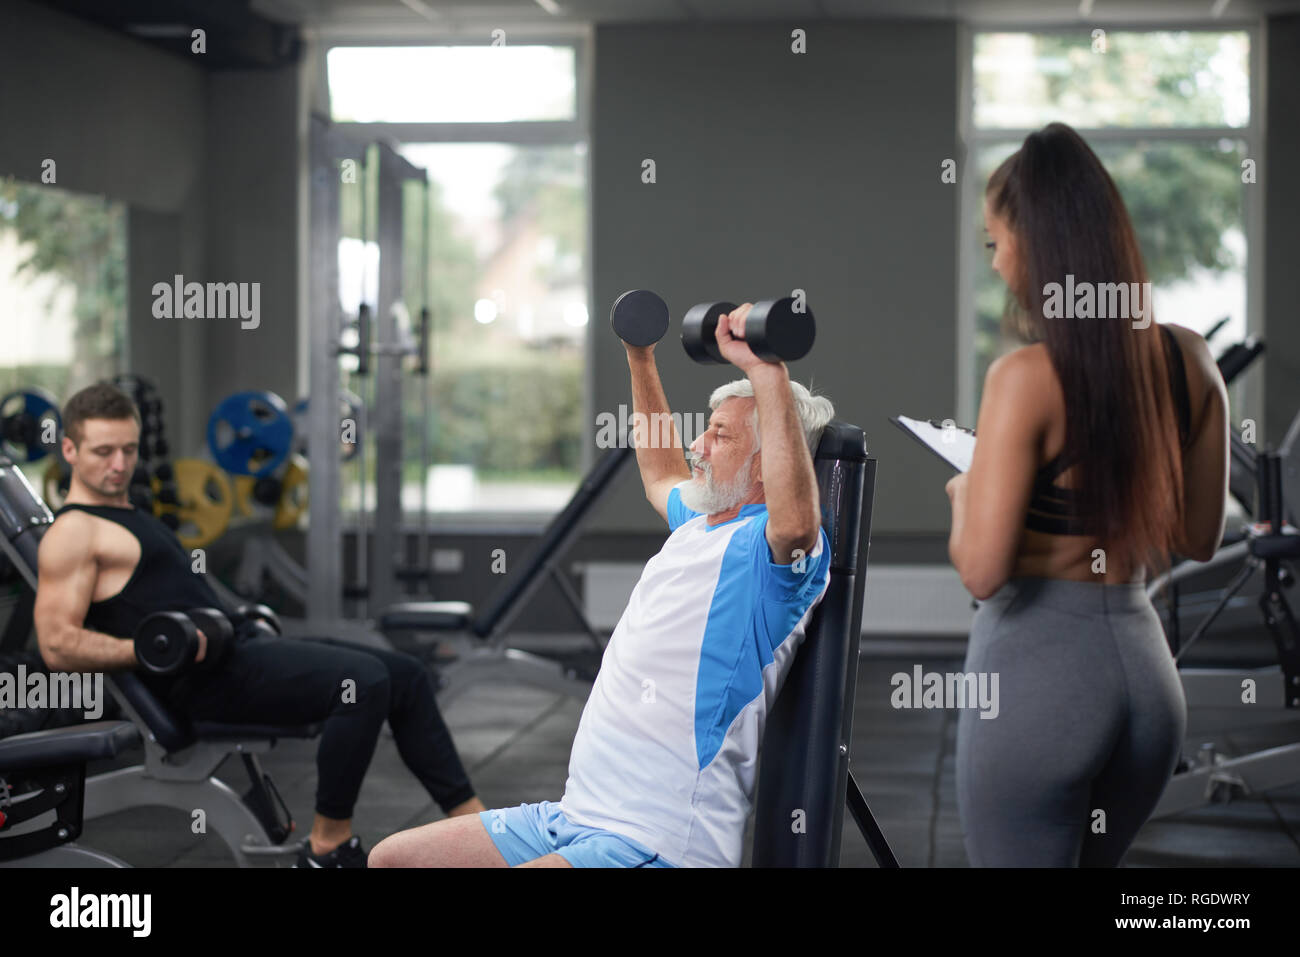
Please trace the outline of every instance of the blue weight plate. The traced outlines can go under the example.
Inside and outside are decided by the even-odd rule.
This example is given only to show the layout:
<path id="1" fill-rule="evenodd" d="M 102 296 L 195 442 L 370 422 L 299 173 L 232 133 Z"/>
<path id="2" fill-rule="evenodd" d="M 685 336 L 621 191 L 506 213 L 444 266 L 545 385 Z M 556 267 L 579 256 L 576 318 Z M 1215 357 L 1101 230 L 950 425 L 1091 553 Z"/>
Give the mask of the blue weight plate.
<path id="1" fill-rule="evenodd" d="M 232 394 L 221 401 L 211 415 L 208 425 L 208 440 L 210 449 L 217 464 L 231 474 L 261 477 L 272 474 L 287 458 L 292 448 L 294 428 L 291 416 L 283 400 L 277 394 L 267 391 L 246 391 Z"/>
<path id="2" fill-rule="evenodd" d="M 36 462 L 54 451 L 61 434 L 61 419 L 55 398 L 49 393 L 39 389 L 14 391 L 0 399 L 0 418 L 3 422 L 3 432 L 0 436 L 0 447 L 5 455 L 18 461 Z M 40 437 L 47 419 L 54 422 L 54 442 L 48 445 L 42 443 Z"/>

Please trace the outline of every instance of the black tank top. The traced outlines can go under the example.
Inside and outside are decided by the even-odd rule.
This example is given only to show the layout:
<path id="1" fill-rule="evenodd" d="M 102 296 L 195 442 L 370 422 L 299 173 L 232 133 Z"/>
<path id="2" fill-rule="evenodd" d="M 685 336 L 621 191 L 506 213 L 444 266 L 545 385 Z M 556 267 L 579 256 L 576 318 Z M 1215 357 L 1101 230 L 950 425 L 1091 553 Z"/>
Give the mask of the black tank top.
<path id="1" fill-rule="evenodd" d="M 192 559 L 173 532 L 151 514 L 138 508 L 94 505 L 68 504 L 59 509 L 55 518 L 69 510 L 81 510 L 121 525 L 140 542 L 140 558 L 131 576 L 121 590 L 109 598 L 90 603 L 85 622 L 87 628 L 118 638 L 131 638 L 144 618 L 158 611 L 184 611 L 200 607 L 216 608 L 233 617 L 233 610 L 224 605 L 203 576 L 192 571 Z M 158 678 L 137 669 L 142 679 L 157 691 L 166 692 L 174 682 L 170 679 Z"/>
<path id="2" fill-rule="evenodd" d="M 1091 535 L 1090 525 L 1078 513 L 1077 490 L 1057 486 L 1053 481 L 1071 465 L 1059 455 L 1039 468 L 1035 478 L 1032 497 L 1028 507 L 1025 524 L 1030 530 L 1057 535 Z M 1183 357 L 1174 335 L 1166 326 L 1160 326 L 1164 343 L 1171 390 L 1175 405 L 1181 446 L 1185 447 L 1190 436 L 1190 402 Z"/>

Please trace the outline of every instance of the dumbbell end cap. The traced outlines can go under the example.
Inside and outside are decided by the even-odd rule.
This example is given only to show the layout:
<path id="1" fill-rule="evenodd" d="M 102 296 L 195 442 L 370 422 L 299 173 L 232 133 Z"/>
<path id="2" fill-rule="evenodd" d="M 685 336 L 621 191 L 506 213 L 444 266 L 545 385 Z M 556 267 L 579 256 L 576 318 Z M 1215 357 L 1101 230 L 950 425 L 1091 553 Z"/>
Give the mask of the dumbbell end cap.
<path id="1" fill-rule="evenodd" d="M 814 314 L 805 304 L 796 312 L 794 297 L 785 297 L 777 300 L 757 302 L 750 312 L 746 330 L 747 338 L 751 338 L 751 347 L 757 356 L 771 362 L 783 361 L 790 362 L 803 358 L 810 352 L 814 344 L 816 332 Z M 749 325 L 755 324 L 751 337 Z"/>
<path id="2" fill-rule="evenodd" d="M 625 292 L 616 299 L 611 309 L 611 325 L 621 339 L 633 346 L 647 346 L 658 342 L 665 334 L 670 323 L 669 309 L 663 299 L 650 290 L 637 289 Z"/>

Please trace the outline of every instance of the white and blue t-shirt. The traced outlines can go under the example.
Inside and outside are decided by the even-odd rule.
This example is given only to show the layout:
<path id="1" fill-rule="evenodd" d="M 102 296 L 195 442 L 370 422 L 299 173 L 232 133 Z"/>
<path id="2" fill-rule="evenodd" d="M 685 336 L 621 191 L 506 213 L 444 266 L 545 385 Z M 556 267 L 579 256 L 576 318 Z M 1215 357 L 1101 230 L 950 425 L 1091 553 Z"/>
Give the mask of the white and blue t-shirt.
<path id="1" fill-rule="evenodd" d="M 775 565 L 765 536 L 768 514 L 765 504 L 744 505 L 736 518 L 714 526 L 682 504 L 679 486 L 670 493 L 666 509 L 672 532 L 661 551 L 648 562 L 609 643 L 575 737 L 561 810 L 574 823 L 606 829 L 639 841 L 676 866 L 740 866 L 745 825 L 752 806 L 758 756 L 768 712 L 786 677 L 813 610 L 829 586 L 829 543 L 823 530 L 813 551 L 798 563 Z"/>

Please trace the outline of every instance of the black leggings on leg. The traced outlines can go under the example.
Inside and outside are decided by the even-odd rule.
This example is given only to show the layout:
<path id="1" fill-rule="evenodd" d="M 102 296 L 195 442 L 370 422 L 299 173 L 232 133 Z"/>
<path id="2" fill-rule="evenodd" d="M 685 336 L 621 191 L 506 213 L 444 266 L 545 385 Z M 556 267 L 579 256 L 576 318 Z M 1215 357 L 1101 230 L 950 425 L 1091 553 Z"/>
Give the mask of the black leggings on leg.
<path id="1" fill-rule="evenodd" d="M 213 673 L 176 687 L 171 703 L 191 719 L 237 723 L 290 725 L 324 722 L 317 754 L 318 778 L 316 812 L 332 819 L 350 819 L 383 722 L 388 719 L 401 757 L 445 813 L 475 795 L 436 703 L 431 675 L 413 656 L 329 639 L 306 640 L 242 635 L 225 661 Z"/>
<path id="2" fill-rule="evenodd" d="M 979 606 L 972 627 L 964 671 L 999 676 L 997 717 L 984 718 L 968 707 L 958 717 L 956 777 L 958 803 L 970 864 L 976 867 L 1037 867 L 1116 866 L 1159 801 L 1178 758 L 1186 726 L 1186 707 L 1181 684 L 1158 618 L 1141 584 L 1110 584 L 1019 577 Z"/>

